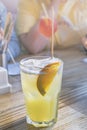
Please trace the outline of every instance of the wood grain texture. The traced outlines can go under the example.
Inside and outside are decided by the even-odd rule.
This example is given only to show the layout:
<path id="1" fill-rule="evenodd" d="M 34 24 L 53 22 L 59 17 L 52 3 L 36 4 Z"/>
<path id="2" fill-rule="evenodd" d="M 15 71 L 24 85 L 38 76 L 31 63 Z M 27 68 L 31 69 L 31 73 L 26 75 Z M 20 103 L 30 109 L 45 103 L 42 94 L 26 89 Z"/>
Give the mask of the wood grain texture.
<path id="1" fill-rule="evenodd" d="M 40 128 L 35 128 L 32 126 L 27 126 L 25 119 L 25 115 L 26 115 L 24 103 L 23 95 L 22 91 L 17 92 L 12 94 L 8 94 L 2 95 L 0 97 L 0 130 L 52 130 L 87 130 L 87 64 L 82 61 L 83 58 L 87 57 L 84 52 L 83 49 L 78 46 L 76 47 L 74 47 L 62 50 L 55 51 L 55 56 L 61 58 L 64 62 L 64 69 L 62 86 L 60 100 L 59 102 L 58 119 L 57 123 L 51 128 L 42 129 Z M 14 77 L 12 81 L 10 78 L 10 81 L 14 84 L 15 88 L 16 82 L 15 82 L 17 77 Z M 43 52 L 39 54 L 37 55 L 46 55 L 51 54 L 48 52 Z M 20 83 L 20 77 L 19 79 L 19 85 L 22 85 Z M 20 89 L 21 86 L 19 86 Z"/>

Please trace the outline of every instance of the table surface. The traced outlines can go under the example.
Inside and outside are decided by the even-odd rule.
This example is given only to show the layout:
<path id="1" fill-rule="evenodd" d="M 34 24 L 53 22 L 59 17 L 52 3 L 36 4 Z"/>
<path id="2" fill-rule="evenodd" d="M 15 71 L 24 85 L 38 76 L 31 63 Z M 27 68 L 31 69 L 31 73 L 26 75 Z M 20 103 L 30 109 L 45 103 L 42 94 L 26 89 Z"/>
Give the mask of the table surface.
<path id="1" fill-rule="evenodd" d="M 61 94 L 59 104 L 58 116 L 58 120 L 57 122 L 52 128 L 52 130 L 87 130 L 87 63 L 84 63 L 82 59 L 87 57 L 82 48 L 78 46 L 74 47 L 72 47 L 67 49 L 61 50 L 56 50 L 54 54 L 56 55 L 54 56 L 61 58 L 64 62 L 64 68 L 62 85 Z M 0 130 L 42 130 L 31 126 L 27 126 L 26 124 L 25 117 L 25 111 L 24 100 L 22 91 L 17 91 L 19 92 L 5 94 L 0 96 Z M 14 85 L 14 89 L 15 88 L 17 84 L 18 86 L 17 81 L 19 83 L 19 87 L 21 87 L 20 80 L 20 76 L 13 76 L 12 78 L 13 80 L 12 81 Z M 50 53 L 48 52 L 43 52 L 39 54 L 37 55 L 47 55 Z M 51 128 L 49 128 L 50 130 L 51 130 Z"/>

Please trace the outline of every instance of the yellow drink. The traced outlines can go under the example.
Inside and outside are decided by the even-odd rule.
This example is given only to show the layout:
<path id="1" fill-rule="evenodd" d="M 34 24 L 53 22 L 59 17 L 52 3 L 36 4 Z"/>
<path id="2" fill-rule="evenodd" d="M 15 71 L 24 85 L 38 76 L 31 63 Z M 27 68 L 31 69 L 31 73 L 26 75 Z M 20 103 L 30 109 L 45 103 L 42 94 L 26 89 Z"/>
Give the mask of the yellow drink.
<path id="1" fill-rule="evenodd" d="M 53 60 L 52 62 L 52 59 L 45 57 L 47 59 L 42 60 L 42 56 L 41 59 L 39 61 L 33 60 L 36 64 L 36 62 L 39 62 L 39 65 L 32 65 L 34 64 L 29 62 L 33 61 L 31 60 L 33 59 L 29 60 L 28 58 L 28 63 L 27 61 L 25 65 L 28 67 L 25 67 L 21 65 L 21 76 L 22 86 L 24 94 L 26 107 L 27 115 L 27 121 L 29 124 L 31 120 L 33 124 L 38 127 L 41 126 L 47 126 L 55 123 L 57 119 L 58 103 L 58 99 L 61 87 L 62 73 L 63 64 L 62 63 L 59 59 L 55 59 L 56 62 L 61 62 L 60 66 L 59 67 L 59 71 L 57 71 L 57 72 L 53 78 L 50 84 L 49 85 L 48 83 L 49 87 L 47 85 L 47 88 L 43 88 L 44 89 L 46 89 L 46 93 L 44 95 L 41 88 L 41 91 L 40 92 L 37 86 L 38 78 L 38 77 L 44 75 L 46 76 L 47 75 L 48 79 L 43 77 L 42 77 L 45 83 L 46 82 L 45 80 L 49 80 L 50 78 L 51 73 L 48 75 L 43 73 L 41 73 L 42 68 L 48 64 L 51 62 L 51 64 L 55 61 Z M 46 64 L 42 66 L 41 64 L 44 62 L 46 62 Z M 46 81 L 48 82 L 50 81 Z M 50 62 L 49 61 L 50 59 Z M 29 64 L 29 67 L 28 65 Z"/>

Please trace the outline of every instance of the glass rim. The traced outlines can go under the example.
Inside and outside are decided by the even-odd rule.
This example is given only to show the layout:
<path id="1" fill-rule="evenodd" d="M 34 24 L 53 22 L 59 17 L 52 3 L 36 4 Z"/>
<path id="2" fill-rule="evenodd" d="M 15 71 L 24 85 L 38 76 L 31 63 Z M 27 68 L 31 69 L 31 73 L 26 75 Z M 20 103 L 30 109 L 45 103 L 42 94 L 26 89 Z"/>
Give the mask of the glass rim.
<path id="1" fill-rule="evenodd" d="M 28 64 L 28 60 L 30 60 L 31 59 L 32 60 L 32 59 L 36 59 L 36 60 L 41 59 L 42 60 L 42 58 L 45 59 L 47 58 L 47 60 L 49 61 L 52 57 L 49 56 L 31 56 L 31 57 L 26 57 L 26 58 L 24 58 L 20 61 L 20 70 L 26 73 L 30 73 L 30 74 L 40 74 L 40 72 L 45 66 L 38 65 L 36 64 L 36 65 L 32 66 L 32 64 L 29 62 Z M 53 58 L 56 58 L 57 60 L 53 62 L 52 63 L 55 63 L 59 61 L 62 64 L 60 65 L 59 70 L 63 69 L 63 61 L 60 59 L 56 57 L 53 57 Z M 51 63 L 48 63 L 47 65 Z M 60 71 L 57 71 L 60 72 Z M 29 64 L 30 63 L 30 64 Z"/>
<path id="2" fill-rule="evenodd" d="M 51 56 L 31 56 L 29 57 L 30 56 L 26 57 L 21 60 L 20 61 L 20 66 L 25 66 L 23 67 L 27 66 L 26 67 L 28 66 L 24 64 L 24 62 L 30 59 L 36 59 L 36 60 L 40 58 L 40 59 L 44 58 L 42 59 L 52 58 Z M 53 57 L 54 58 L 56 58 L 60 61 L 61 61 L 62 65 L 63 63 L 63 59 L 62 61 L 61 59 L 57 57 Z"/>

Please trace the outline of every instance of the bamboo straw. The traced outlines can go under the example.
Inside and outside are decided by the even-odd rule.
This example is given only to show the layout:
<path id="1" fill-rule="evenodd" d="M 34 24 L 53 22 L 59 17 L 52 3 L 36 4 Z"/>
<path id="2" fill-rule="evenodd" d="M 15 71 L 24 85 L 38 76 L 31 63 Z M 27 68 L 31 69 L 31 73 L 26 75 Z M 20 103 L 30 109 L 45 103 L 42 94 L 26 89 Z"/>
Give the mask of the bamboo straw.
<path id="1" fill-rule="evenodd" d="M 52 31 L 51 44 L 51 56 L 53 59 L 54 53 L 54 8 L 52 6 Z M 46 17 L 49 18 L 46 8 L 44 3 L 41 4 Z"/>
<path id="2" fill-rule="evenodd" d="M 6 52 L 8 52 L 14 64 L 16 63 L 14 58 L 11 52 L 8 47 L 8 46 L 11 36 L 13 28 L 12 14 L 9 12 L 7 15 L 6 21 L 4 29 L 4 39 L 3 50 L 3 54 L 7 55 L 6 54 Z M 6 59 L 3 59 L 4 62 Z"/>
<path id="3" fill-rule="evenodd" d="M 51 56 L 53 59 L 54 55 L 54 8 L 52 6 L 52 36 L 51 43 L 52 41 L 51 46 Z"/>
<path id="4" fill-rule="evenodd" d="M 16 64 L 16 62 L 9 48 L 7 50 L 14 64 Z"/>
<path id="5" fill-rule="evenodd" d="M 6 18 L 6 20 L 4 30 L 4 40 L 6 36 L 6 35 L 8 32 L 8 30 L 12 20 L 12 15 L 9 11 Z"/>
<path id="6" fill-rule="evenodd" d="M 46 9 L 46 7 L 44 3 L 41 3 L 43 11 L 44 11 L 46 17 L 49 18 L 48 13 Z"/>
<path id="7" fill-rule="evenodd" d="M 3 52 L 5 52 L 6 51 L 10 40 L 13 27 L 13 23 L 11 23 L 8 29 L 8 31 L 5 38 L 5 43 L 3 48 Z"/>

